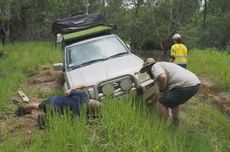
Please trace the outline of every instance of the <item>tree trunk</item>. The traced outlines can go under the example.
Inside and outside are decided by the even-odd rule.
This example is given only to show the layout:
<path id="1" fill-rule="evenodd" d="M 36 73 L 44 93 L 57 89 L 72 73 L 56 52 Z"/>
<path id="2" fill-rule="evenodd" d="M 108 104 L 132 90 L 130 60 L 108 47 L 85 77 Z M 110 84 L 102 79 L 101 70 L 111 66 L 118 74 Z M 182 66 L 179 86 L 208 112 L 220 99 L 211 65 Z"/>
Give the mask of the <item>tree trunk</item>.
<path id="1" fill-rule="evenodd" d="M 203 23 L 203 29 L 205 32 L 206 27 L 206 23 L 207 9 L 207 0 L 204 0 L 204 10 Z"/>
<path id="2" fill-rule="evenodd" d="M 89 2 L 90 1 L 86 0 L 85 1 L 86 12 L 84 13 L 88 14 L 89 12 Z"/>
<path id="3" fill-rule="evenodd" d="M 4 20 L 3 20 L 1 25 L 0 26 L 1 26 L 1 30 L 2 38 L 1 37 L 3 45 L 6 45 L 4 44 L 10 40 L 9 38 L 10 36 L 10 28 L 11 14 L 10 7 L 10 3 L 8 0 L 5 8 L 5 10 L 1 10 L 1 14 L 4 18 Z"/>
<path id="4" fill-rule="evenodd" d="M 134 1 L 135 5 L 135 11 L 133 20 L 133 24 L 131 36 L 131 47 L 132 49 L 136 49 L 137 47 L 136 32 L 137 32 L 136 29 L 136 24 L 138 19 L 139 13 L 139 9 L 142 3 L 142 0 L 139 0 L 135 3 Z"/>
<path id="5" fill-rule="evenodd" d="M 168 25 L 168 35 L 171 35 L 172 33 L 172 25 L 171 25 L 173 18 L 173 9 L 172 5 L 173 7 L 173 2 L 172 1 L 174 0 L 170 0 L 169 3 L 170 1 L 170 7 L 171 5 L 169 12 L 170 10 L 169 15 L 170 19 L 170 23 Z"/>
<path id="6" fill-rule="evenodd" d="M 206 41 L 206 25 L 207 11 L 207 0 L 202 1 L 204 2 L 204 6 L 203 4 L 204 8 L 203 13 L 204 11 L 203 18 L 203 29 L 202 34 L 201 37 L 202 35 L 202 40 L 201 41 L 202 45 L 205 45 Z"/>
<path id="7" fill-rule="evenodd" d="M 106 16 L 105 11 L 106 0 L 102 0 L 102 7 L 101 5 L 102 9 L 101 7 L 101 13 L 104 19 L 105 19 L 105 14 Z"/>
<path id="8" fill-rule="evenodd" d="M 179 8 L 178 8 L 175 6 L 174 5 L 173 0 L 170 0 L 171 9 L 170 10 L 170 20 L 168 32 L 170 36 L 171 35 L 177 31 L 177 27 L 179 19 Z"/>

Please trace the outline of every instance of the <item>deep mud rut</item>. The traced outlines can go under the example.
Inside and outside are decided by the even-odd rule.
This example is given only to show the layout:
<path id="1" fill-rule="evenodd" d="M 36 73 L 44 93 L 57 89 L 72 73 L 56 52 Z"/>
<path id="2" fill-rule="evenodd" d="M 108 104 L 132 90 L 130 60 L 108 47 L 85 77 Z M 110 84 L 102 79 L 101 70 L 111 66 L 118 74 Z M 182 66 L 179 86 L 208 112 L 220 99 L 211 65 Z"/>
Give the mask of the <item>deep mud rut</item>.
<path id="1" fill-rule="evenodd" d="M 45 69 L 41 70 L 33 76 L 29 78 L 26 85 L 22 88 L 21 88 L 27 96 L 28 96 L 30 100 L 29 102 L 35 102 L 39 103 L 47 98 L 43 97 L 61 88 L 62 84 L 62 76 L 63 78 L 62 72 L 58 72 L 53 70 L 52 68 L 47 68 L 49 69 Z M 1 118 L 1 123 L 0 127 L 1 131 L 0 134 L 4 131 L 8 133 L 11 137 L 18 133 L 24 133 L 28 138 L 30 134 L 31 134 L 38 129 L 37 122 L 37 116 L 42 112 L 37 110 L 33 110 L 31 114 L 27 114 L 22 116 L 16 116 L 13 111 L 7 114 Z M 23 101 L 19 95 L 16 95 L 12 97 L 12 103 L 14 106 L 16 111 L 18 101 L 21 102 Z M 30 95 L 27 94 L 27 92 L 30 92 Z M 1 137 L 0 140 L 1 142 Z"/>
<path id="2" fill-rule="evenodd" d="M 211 81 L 210 81 L 208 77 L 204 75 L 200 75 L 199 78 L 201 82 L 202 86 L 201 91 L 202 99 L 205 100 L 211 100 L 213 104 L 217 105 L 220 109 L 223 112 L 229 115 L 230 117 L 230 94 L 227 92 L 219 92 L 215 91 L 214 86 L 216 85 Z"/>

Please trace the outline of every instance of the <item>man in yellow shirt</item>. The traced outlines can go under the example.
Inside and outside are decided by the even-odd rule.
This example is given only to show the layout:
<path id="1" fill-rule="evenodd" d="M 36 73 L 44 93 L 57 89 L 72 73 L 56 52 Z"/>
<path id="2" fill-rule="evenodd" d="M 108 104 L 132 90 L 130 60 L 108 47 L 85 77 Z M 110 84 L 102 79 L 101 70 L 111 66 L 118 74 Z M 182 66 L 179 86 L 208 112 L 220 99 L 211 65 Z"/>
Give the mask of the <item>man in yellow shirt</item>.
<path id="1" fill-rule="evenodd" d="M 172 45 L 171 49 L 170 58 L 170 62 L 176 63 L 178 65 L 184 68 L 186 68 L 187 62 L 187 55 L 188 51 L 186 46 L 182 43 L 182 40 L 180 34 L 175 34 L 172 38 L 175 44 Z"/>

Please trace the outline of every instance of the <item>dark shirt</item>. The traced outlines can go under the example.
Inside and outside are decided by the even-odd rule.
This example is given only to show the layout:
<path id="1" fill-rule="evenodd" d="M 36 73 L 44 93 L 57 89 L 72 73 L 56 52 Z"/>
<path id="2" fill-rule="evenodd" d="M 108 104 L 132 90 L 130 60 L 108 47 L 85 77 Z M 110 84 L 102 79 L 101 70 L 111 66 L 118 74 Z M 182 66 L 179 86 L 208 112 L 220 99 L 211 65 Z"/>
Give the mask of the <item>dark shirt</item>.
<path id="1" fill-rule="evenodd" d="M 63 114 L 65 109 L 69 109 L 70 110 L 75 114 L 80 116 L 80 111 L 84 103 L 88 102 L 88 97 L 86 93 L 82 91 L 71 91 L 70 95 L 66 96 L 53 96 L 49 98 L 47 103 L 45 104 L 50 106 L 56 110 L 57 110 Z"/>

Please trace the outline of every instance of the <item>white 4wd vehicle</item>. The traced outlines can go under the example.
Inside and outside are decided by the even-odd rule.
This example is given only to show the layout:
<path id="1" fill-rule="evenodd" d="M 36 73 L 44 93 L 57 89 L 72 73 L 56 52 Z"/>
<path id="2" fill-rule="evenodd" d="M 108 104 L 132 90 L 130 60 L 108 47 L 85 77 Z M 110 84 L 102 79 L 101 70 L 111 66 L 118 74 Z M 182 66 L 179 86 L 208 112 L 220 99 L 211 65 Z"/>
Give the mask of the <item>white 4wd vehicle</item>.
<path id="1" fill-rule="evenodd" d="M 143 96 L 145 100 L 152 100 L 155 94 L 156 90 L 153 79 L 152 81 L 147 73 L 140 74 L 139 72 L 142 67 L 143 60 L 131 53 L 129 48 L 119 37 L 114 34 L 109 33 L 90 37 L 83 39 L 80 32 L 63 35 L 63 39 L 62 42 L 69 42 L 67 43 L 63 43 L 63 63 L 58 63 L 54 65 L 55 69 L 62 69 L 64 72 L 65 82 L 64 86 L 64 90 L 75 88 L 79 86 L 84 86 L 87 88 L 87 92 L 90 98 L 100 100 L 107 96 L 119 96 L 130 92 L 134 92 L 141 96 Z M 86 35 L 92 34 L 92 29 L 89 29 Z M 69 40 L 77 39 L 75 37 L 82 37 L 74 42 Z M 103 30 L 99 29 L 96 33 L 102 32 Z M 93 33 L 95 35 L 95 29 Z"/>

